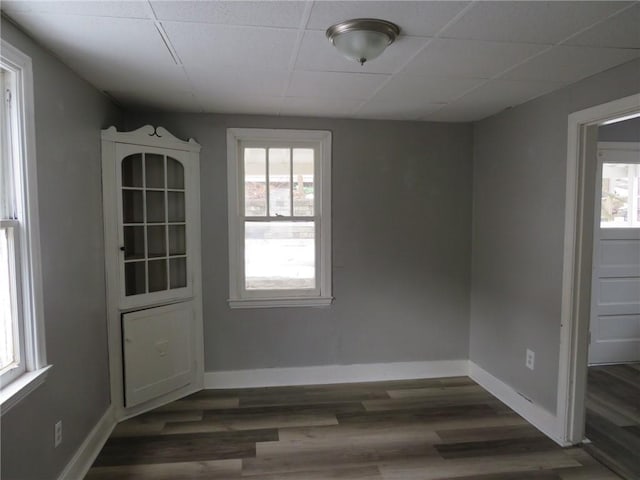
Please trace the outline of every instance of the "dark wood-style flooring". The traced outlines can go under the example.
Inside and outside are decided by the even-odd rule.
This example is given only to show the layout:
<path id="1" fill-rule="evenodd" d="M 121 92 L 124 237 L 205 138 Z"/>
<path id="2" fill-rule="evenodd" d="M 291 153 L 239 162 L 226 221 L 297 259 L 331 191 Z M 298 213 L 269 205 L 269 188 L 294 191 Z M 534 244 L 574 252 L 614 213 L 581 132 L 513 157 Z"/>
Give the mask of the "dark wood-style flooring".
<path id="1" fill-rule="evenodd" d="M 562 449 L 467 377 L 358 384 L 203 391 L 117 425 L 89 473 L 86 480 L 205 480 L 246 478 L 250 480 L 432 480 L 436 479 L 479 480 L 615 480 L 619 478 L 580 448 Z"/>
<path id="2" fill-rule="evenodd" d="M 640 480 L 640 363 L 588 367 L 586 436 L 592 443 L 585 447 L 591 454 L 605 463 L 624 478 L 632 480 Z"/>

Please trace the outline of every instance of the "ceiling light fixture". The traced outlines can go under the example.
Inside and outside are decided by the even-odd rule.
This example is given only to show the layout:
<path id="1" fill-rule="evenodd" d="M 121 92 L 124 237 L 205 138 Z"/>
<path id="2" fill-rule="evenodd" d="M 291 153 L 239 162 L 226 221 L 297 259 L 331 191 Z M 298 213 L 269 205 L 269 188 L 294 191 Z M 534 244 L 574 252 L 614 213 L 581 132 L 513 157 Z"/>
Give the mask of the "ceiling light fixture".
<path id="1" fill-rule="evenodd" d="M 385 50 L 387 46 L 394 42 L 400 32 L 400 28 L 396 25 L 390 22 L 383 20 L 368 18 L 361 18 L 344 21 L 329 27 L 326 32 L 327 37 L 340 53 L 348 59 L 357 61 L 362 65 L 366 62 L 376 58 Z"/>

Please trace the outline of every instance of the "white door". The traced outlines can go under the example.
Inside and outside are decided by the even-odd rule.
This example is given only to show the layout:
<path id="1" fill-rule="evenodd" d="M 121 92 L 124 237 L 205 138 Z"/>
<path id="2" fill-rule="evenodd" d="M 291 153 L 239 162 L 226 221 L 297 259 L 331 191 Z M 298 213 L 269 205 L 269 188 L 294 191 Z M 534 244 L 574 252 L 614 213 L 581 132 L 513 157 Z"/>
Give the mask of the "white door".
<path id="1" fill-rule="evenodd" d="M 200 284 L 199 146 L 193 141 L 183 142 L 160 128 L 144 127 L 136 131 L 120 133 L 113 128 L 103 131 L 103 185 L 105 220 L 105 242 L 108 285 L 109 330 L 112 396 L 119 418 L 128 417 L 201 389 L 203 384 L 203 337 Z"/>
<path id="2" fill-rule="evenodd" d="M 594 238 L 594 248 L 591 315 L 589 357 L 589 364 L 615 363 L 640 361 L 640 146 L 636 143 L 600 143 L 598 147 L 598 168 L 599 176 L 597 184 L 596 207 L 597 215 Z"/>

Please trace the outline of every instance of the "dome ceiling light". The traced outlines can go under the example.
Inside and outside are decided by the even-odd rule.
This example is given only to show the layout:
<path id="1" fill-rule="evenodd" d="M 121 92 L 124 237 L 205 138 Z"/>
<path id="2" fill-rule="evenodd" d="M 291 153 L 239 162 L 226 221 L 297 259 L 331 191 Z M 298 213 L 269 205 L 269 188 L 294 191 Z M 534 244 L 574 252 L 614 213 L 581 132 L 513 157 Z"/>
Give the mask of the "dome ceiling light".
<path id="1" fill-rule="evenodd" d="M 362 18 L 344 21 L 329 27 L 325 33 L 328 39 L 342 55 L 351 60 L 355 60 L 362 65 L 366 62 L 376 58 L 385 50 L 387 46 L 394 42 L 400 32 L 400 28 L 396 25 L 390 22 L 384 20 L 369 18 Z"/>

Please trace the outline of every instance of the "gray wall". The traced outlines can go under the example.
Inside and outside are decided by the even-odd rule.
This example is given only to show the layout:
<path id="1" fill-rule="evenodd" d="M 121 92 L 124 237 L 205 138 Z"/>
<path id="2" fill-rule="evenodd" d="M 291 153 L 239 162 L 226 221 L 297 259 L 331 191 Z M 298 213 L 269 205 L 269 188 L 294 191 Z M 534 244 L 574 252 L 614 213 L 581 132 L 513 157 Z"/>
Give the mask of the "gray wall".
<path id="1" fill-rule="evenodd" d="M 470 348 L 470 359 L 552 413 L 556 411 L 557 380 L 559 359 L 560 321 L 566 167 L 567 123 L 569 113 L 640 92 L 640 61 L 636 60 L 587 79 L 558 91 L 475 124 L 474 131 L 474 151 L 472 273 Z M 532 372 L 525 367 L 525 348 L 530 348 L 536 352 L 536 368 Z"/>
<path id="2" fill-rule="evenodd" d="M 56 478 L 110 404 L 108 367 L 101 195 L 100 146 L 100 129 L 117 120 L 117 111 L 102 95 L 3 18 L 2 23 L 2 37 L 31 57 L 33 62 L 37 161 L 47 357 L 53 367 L 45 383 L 1 418 L 1 478 L 5 480 L 20 479 L 50 480 Z M 63 420 L 63 442 L 57 449 L 53 448 L 54 422 Z"/>
<path id="3" fill-rule="evenodd" d="M 203 276 L 206 371 L 321 365 L 455 359 L 468 358 L 468 342 L 472 133 L 470 125 L 244 116 L 181 114 L 127 114 L 128 129 L 148 123 L 164 126 L 181 138 L 193 137 L 202 144 L 201 160 Z M 228 306 L 228 257 L 226 139 L 226 127 L 325 129 L 333 131 L 333 284 L 335 303 L 327 308 L 249 309 L 231 311 Z"/>
<path id="4" fill-rule="evenodd" d="M 598 130 L 598 140 L 605 142 L 640 142 L 640 117 L 600 127 Z"/>

